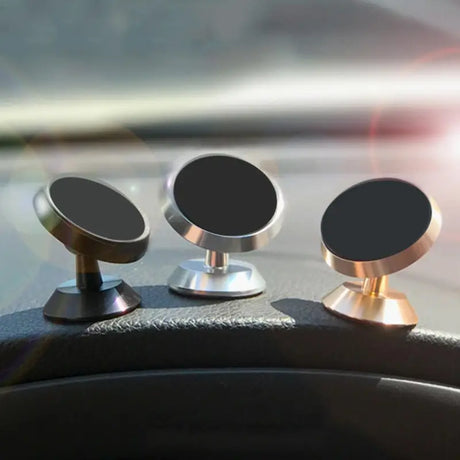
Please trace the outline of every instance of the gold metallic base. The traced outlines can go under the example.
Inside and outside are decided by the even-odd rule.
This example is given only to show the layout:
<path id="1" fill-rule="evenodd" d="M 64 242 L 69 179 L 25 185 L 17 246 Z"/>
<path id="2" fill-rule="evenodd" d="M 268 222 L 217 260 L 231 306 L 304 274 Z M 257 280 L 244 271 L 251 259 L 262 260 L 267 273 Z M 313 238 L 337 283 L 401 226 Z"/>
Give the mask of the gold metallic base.
<path id="1" fill-rule="evenodd" d="M 395 290 L 386 289 L 384 293 L 372 294 L 363 293 L 363 283 L 350 282 L 346 282 L 324 297 L 322 301 L 326 309 L 336 314 L 356 321 L 389 326 L 397 326 L 401 327 L 410 326 L 416 326 L 418 318 L 413 308 L 404 294 Z"/>

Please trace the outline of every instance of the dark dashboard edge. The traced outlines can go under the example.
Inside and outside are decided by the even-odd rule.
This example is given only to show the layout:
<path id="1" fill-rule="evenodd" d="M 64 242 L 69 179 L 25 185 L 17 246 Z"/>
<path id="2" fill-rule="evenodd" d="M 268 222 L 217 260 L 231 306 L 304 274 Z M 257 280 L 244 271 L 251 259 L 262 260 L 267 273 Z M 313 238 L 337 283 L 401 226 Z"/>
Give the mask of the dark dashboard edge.
<path id="1" fill-rule="evenodd" d="M 270 368 L 311 369 L 374 373 L 460 387 L 460 339 L 453 335 L 418 329 L 408 333 L 401 331 L 390 331 L 390 335 L 378 333 L 369 328 L 349 327 L 336 327 L 325 325 L 254 325 L 249 326 L 209 324 L 205 326 L 181 327 L 177 325 L 156 323 L 139 328 L 133 327 L 126 331 L 115 330 L 77 332 L 61 334 L 55 332 L 6 339 L 0 343 L 0 387 L 29 382 L 91 374 L 147 370 L 199 368 L 211 369 L 223 367 L 232 368 L 266 367 Z"/>

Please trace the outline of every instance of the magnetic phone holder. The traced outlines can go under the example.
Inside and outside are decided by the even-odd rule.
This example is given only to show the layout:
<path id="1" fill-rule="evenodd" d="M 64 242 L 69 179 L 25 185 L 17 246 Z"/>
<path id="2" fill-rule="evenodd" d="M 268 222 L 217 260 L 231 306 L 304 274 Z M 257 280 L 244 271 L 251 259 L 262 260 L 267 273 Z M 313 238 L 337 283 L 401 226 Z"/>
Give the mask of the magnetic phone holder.
<path id="1" fill-rule="evenodd" d="M 98 260 L 115 263 L 128 263 L 140 259 L 147 250 L 150 231 L 147 219 L 128 198 L 115 189 L 105 183 L 81 177 L 66 176 L 57 178 L 38 191 L 34 198 L 34 206 L 37 216 L 44 227 L 76 256 L 76 278 L 59 285 L 44 307 L 44 316 L 50 319 L 60 321 L 82 321 L 97 320 L 121 315 L 137 307 L 140 303 L 140 296 L 121 279 L 102 276 L 98 264 Z"/>
<path id="2" fill-rule="evenodd" d="M 253 296 L 265 290 L 265 281 L 254 266 L 248 263 L 229 259 L 229 253 L 256 250 L 270 241 L 279 232 L 284 204 L 280 189 L 267 175 L 255 166 L 241 159 L 225 155 L 204 155 L 193 159 L 176 172 L 169 176 L 162 191 L 162 204 L 165 217 L 174 230 L 188 241 L 207 250 L 204 259 L 196 259 L 185 261 L 177 267 L 168 280 L 169 288 L 180 294 L 211 297 L 231 298 Z"/>
<path id="3" fill-rule="evenodd" d="M 440 233 L 442 218 L 436 202 L 411 183 L 396 179 L 385 178 L 361 182 L 351 187 L 334 199 L 324 213 L 321 224 L 322 243 L 321 247 L 323 256 L 327 264 L 340 273 L 353 277 L 364 278 L 362 282 L 346 282 L 324 297 L 323 304 L 329 310 L 344 317 L 359 321 L 390 326 L 414 326 L 418 320 L 415 311 L 403 293 L 388 288 L 388 275 L 403 269 L 415 262 L 429 250 Z"/>

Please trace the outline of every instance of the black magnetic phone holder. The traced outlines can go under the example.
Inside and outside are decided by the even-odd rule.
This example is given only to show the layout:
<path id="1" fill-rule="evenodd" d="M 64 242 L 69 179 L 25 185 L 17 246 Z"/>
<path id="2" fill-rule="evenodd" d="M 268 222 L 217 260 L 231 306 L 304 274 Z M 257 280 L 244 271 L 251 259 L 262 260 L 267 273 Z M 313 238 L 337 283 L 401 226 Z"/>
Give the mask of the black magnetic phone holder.
<path id="1" fill-rule="evenodd" d="M 284 204 L 281 192 L 277 184 L 258 168 L 245 160 L 227 155 L 214 154 L 200 156 L 191 160 L 169 176 L 162 191 L 162 202 L 165 218 L 175 231 L 188 241 L 207 250 L 204 259 L 188 260 L 180 264 L 169 278 L 168 285 L 175 292 L 186 295 L 227 298 L 246 297 L 261 293 L 265 288 L 265 281 L 254 266 L 248 263 L 229 259 L 229 253 L 255 250 L 268 243 L 279 231 Z"/>
<path id="2" fill-rule="evenodd" d="M 102 182 L 82 177 L 64 176 L 55 179 L 38 191 L 34 198 L 34 206 L 37 216 L 44 227 L 76 256 L 76 278 L 59 285 L 45 305 L 44 312 L 45 317 L 58 321 L 83 321 L 96 320 L 118 316 L 129 312 L 140 304 L 141 298 L 130 286 L 120 279 L 101 275 L 98 260 L 115 263 L 126 263 L 133 262 L 141 258 L 147 250 L 150 231 L 147 219 L 129 199 L 112 187 Z"/>
<path id="3" fill-rule="evenodd" d="M 414 326 L 418 320 L 415 311 L 404 294 L 388 288 L 388 275 L 403 269 L 415 262 L 430 249 L 440 232 L 442 220 L 440 211 L 434 199 L 428 196 L 413 184 L 402 180 L 390 178 L 381 178 L 358 183 L 343 192 L 333 200 L 326 210 L 321 220 L 322 254 L 327 264 L 340 273 L 363 279 L 362 282 L 347 282 L 335 289 L 323 298 L 323 304 L 329 310 L 344 317 L 363 322 L 393 326 Z"/>

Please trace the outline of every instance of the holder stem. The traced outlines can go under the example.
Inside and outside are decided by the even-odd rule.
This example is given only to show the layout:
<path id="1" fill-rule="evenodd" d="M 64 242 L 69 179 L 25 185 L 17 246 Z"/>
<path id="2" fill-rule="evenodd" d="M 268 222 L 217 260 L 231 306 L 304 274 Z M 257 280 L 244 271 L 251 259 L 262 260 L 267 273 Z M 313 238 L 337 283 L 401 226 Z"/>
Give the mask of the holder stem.
<path id="1" fill-rule="evenodd" d="M 205 265 L 214 269 L 224 270 L 228 267 L 229 259 L 229 254 L 227 253 L 216 251 L 206 250 L 205 261 Z"/>
<path id="2" fill-rule="evenodd" d="M 362 289 L 363 294 L 365 295 L 378 296 L 386 293 L 388 289 L 388 276 L 385 276 L 369 278 L 365 278 L 363 282 Z"/>
<path id="3" fill-rule="evenodd" d="M 98 262 L 96 259 L 85 256 L 80 254 L 76 254 L 76 280 L 77 286 L 80 290 L 85 291 L 98 291 L 103 282 Z"/>

